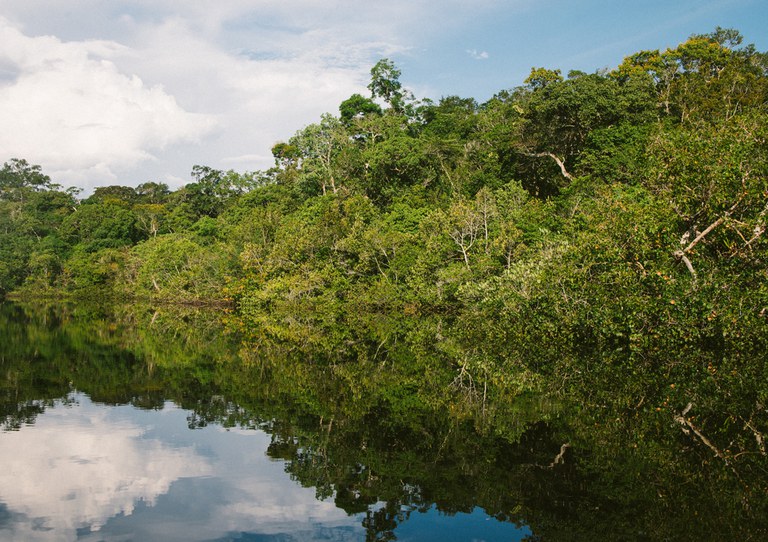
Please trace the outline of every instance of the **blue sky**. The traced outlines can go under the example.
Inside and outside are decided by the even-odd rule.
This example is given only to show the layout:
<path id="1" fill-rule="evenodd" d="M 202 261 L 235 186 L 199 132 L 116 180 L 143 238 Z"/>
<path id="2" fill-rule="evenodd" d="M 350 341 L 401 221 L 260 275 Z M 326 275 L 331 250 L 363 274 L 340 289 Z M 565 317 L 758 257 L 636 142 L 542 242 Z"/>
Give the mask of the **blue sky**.
<path id="1" fill-rule="evenodd" d="M 194 164 L 241 171 L 270 167 L 270 147 L 326 112 L 336 113 L 338 104 L 355 92 L 366 93 L 370 67 L 381 57 L 391 57 L 402 71 L 402 81 L 419 97 L 438 98 L 453 94 L 485 101 L 498 91 L 520 85 L 533 66 L 590 72 L 616 66 L 624 57 L 639 50 L 672 48 L 692 34 L 711 32 L 717 26 L 736 28 L 761 51 L 768 51 L 768 0 L 579 0 L 390 0 L 386 2 L 335 0 L 0 0 L 0 117 L 7 129 L 0 133 L 0 162 L 19 156 L 39 165 L 60 184 L 81 186 L 87 192 L 100 185 L 164 181 L 174 188 L 188 181 Z"/>
<path id="2" fill-rule="evenodd" d="M 717 26 L 740 29 L 747 43 L 754 43 L 762 52 L 768 48 L 768 2 L 744 0 L 670 0 L 662 1 L 590 0 L 572 1 L 561 0 L 536 2 L 499 2 L 496 7 L 467 21 L 458 33 L 446 33 L 421 45 L 421 50 L 395 57 L 409 82 L 427 87 L 438 95 L 456 94 L 475 97 L 482 101 L 501 89 L 521 84 L 533 65 L 560 69 L 565 73 L 573 69 L 589 72 L 618 65 L 625 56 L 640 50 L 673 48 L 692 34 L 712 32 Z M 472 51 L 486 53 L 482 59 L 473 58 Z"/>

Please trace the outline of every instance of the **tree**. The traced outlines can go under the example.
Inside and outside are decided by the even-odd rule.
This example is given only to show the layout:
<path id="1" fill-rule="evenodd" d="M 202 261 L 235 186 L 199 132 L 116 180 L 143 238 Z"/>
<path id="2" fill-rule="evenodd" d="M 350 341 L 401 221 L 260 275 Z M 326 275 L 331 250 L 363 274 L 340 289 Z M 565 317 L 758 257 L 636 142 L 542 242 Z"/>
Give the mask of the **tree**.
<path id="1" fill-rule="evenodd" d="M 255 174 L 239 174 L 231 170 L 224 171 L 201 165 L 194 165 L 190 176 L 195 180 L 173 194 L 172 200 L 177 204 L 186 203 L 189 210 L 197 217 L 208 216 L 214 218 L 218 216 L 231 200 L 251 189 L 257 181 Z"/>
<path id="2" fill-rule="evenodd" d="M 560 70 L 552 70 L 541 67 L 537 68 L 531 68 L 531 72 L 524 82 L 531 90 L 535 91 L 545 88 L 553 83 L 563 82 L 563 78 Z"/>
<path id="3" fill-rule="evenodd" d="M 670 202 L 678 217 L 679 246 L 674 248 L 674 257 L 686 265 L 693 279 L 698 278 L 694 259 L 703 259 L 703 264 L 718 267 L 733 259 L 756 264 L 760 261 L 758 247 L 765 243 L 764 236 L 768 211 L 768 134 L 766 130 L 768 119 L 764 113 L 752 113 L 748 115 L 739 115 L 715 124 L 700 124 L 692 127 L 661 130 L 649 144 L 649 166 L 645 183 L 660 199 Z"/>
<path id="4" fill-rule="evenodd" d="M 165 224 L 168 214 L 168 210 L 165 205 L 157 203 L 141 203 L 133 206 L 132 210 L 136 217 L 137 228 L 143 233 L 145 237 L 155 237 L 166 229 Z"/>
<path id="5" fill-rule="evenodd" d="M 50 178 L 42 172 L 40 166 L 30 165 L 25 160 L 15 159 L 5 164 L 0 173 L 0 263 L 0 295 L 21 285 L 31 273 L 39 271 L 50 279 L 59 271 L 58 263 L 68 248 L 58 237 L 58 230 L 65 219 L 75 208 L 73 193 L 58 190 L 58 186 L 50 182 Z"/>
<path id="6" fill-rule="evenodd" d="M 458 96 L 442 97 L 439 102 L 425 107 L 422 115 L 424 122 L 423 133 L 443 139 L 463 141 L 469 139 L 475 133 L 477 122 L 478 103 L 472 98 L 462 98 Z"/>
<path id="7" fill-rule="evenodd" d="M 132 249 L 130 256 L 130 270 L 132 283 L 141 293 L 168 299 L 183 299 L 202 300 L 219 299 L 224 296 L 222 290 L 225 285 L 225 276 L 230 272 L 234 257 L 228 248 L 220 244 L 213 244 L 210 248 L 197 243 L 190 235 L 173 233 L 152 238 Z"/>
<path id="8" fill-rule="evenodd" d="M 764 103 L 768 87 L 765 76 L 767 67 L 765 54 L 758 53 L 752 45 L 737 48 L 742 42 L 742 37 L 737 31 L 718 27 L 714 33 L 694 35 L 674 49 L 646 51 L 627 57 L 614 73 L 615 77 L 623 80 L 644 75 L 656 84 L 660 106 L 665 114 L 674 116 L 682 122 L 713 121 L 734 116 L 748 108 L 759 106 Z"/>
<path id="9" fill-rule="evenodd" d="M 400 114 L 405 113 L 407 108 L 407 102 L 413 100 L 411 93 L 402 89 L 402 85 L 399 79 L 401 72 L 390 59 L 385 58 L 378 61 L 371 70 L 371 81 L 368 86 L 373 98 L 380 98 L 390 106 L 393 112 Z"/>
<path id="10" fill-rule="evenodd" d="M 545 84 L 537 84 L 524 106 L 523 122 L 519 124 L 517 149 L 519 153 L 526 157 L 537 159 L 546 158 L 552 161 L 559 171 L 559 175 L 566 183 L 549 176 L 543 178 L 527 175 L 521 177 L 532 183 L 531 190 L 541 196 L 553 195 L 565 184 L 573 180 L 573 171 L 578 157 L 585 147 L 589 135 L 597 129 L 610 127 L 625 123 L 639 125 L 653 120 L 654 96 L 649 85 L 623 84 L 608 76 L 597 74 L 590 74 L 567 80 L 550 80 Z"/>
<path id="11" fill-rule="evenodd" d="M 94 191 L 93 195 L 83 201 L 84 204 L 105 203 L 112 203 L 120 205 L 129 206 L 133 204 L 137 198 L 137 194 L 134 188 L 130 187 L 113 185 L 114 186 L 97 187 Z"/>
<path id="12" fill-rule="evenodd" d="M 309 125 L 295 134 L 290 140 L 288 144 L 296 149 L 301 161 L 300 177 L 312 184 L 316 184 L 320 186 L 323 195 L 326 195 L 328 184 L 334 194 L 338 191 L 335 163 L 337 157 L 342 151 L 345 146 L 352 145 L 342 123 L 335 117 L 329 114 L 323 114 L 319 123 Z"/>
<path id="13" fill-rule="evenodd" d="M 380 98 L 396 110 L 400 109 L 403 99 L 402 86 L 399 80 L 401 74 L 400 70 L 396 68 L 393 62 L 386 58 L 382 58 L 370 69 L 371 81 L 368 86 L 373 98 Z"/>
<path id="14" fill-rule="evenodd" d="M 135 192 L 140 202 L 148 204 L 158 204 L 165 203 L 170 192 L 167 184 L 154 182 L 145 182 L 136 187 Z"/>
<path id="15" fill-rule="evenodd" d="M 353 94 L 351 97 L 341 103 L 339 107 L 341 122 L 347 126 L 353 123 L 354 119 L 366 116 L 371 114 L 380 115 L 382 112 L 381 107 L 369 98 L 366 98 L 359 94 Z"/>
<path id="16" fill-rule="evenodd" d="M 418 183 L 429 184 L 435 180 L 436 176 L 431 165 L 431 158 L 427 153 L 426 140 L 407 130 L 403 122 L 404 116 L 387 115 L 368 120 L 367 126 L 370 130 L 370 135 L 363 143 L 361 157 L 364 168 L 358 180 L 366 194 L 377 203 L 385 203 L 392 200 L 403 189 Z"/>
<path id="17" fill-rule="evenodd" d="M 523 232 L 520 226 L 521 217 L 525 211 L 525 206 L 529 200 L 529 196 L 520 183 L 512 182 L 495 192 L 495 208 L 498 215 L 498 228 L 492 241 L 492 248 L 494 252 L 500 254 L 506 270 L 511 268 L 515 254 L 522 242 Z"/>
<path id="18" fill-rule="evenodd" d="M 115 203 L 106 203 L 102 204 L 91 204 L 78 206 L 77 211 L 69 215 L 63 222 L 61 228 L 61 235 L 72 244 L 79 244 L 85 252 L 95 252 L 104 248 L 117 248 L 132 245 L 141 237 L 136 224 L 136 217 L 133 211 Z"/>
<path id="19" fill-rule="evenodd" d="M 0 200 L 21 201 L 30 192 L 50 189 L 57 187 L 51 183 L 50 177 L 42 173 L 41 166 L 29 164 L 26 160 L 14 158 L 4 164 L 0 172 Z"/>
<path id="20" fill-rule="evenodd" d="M 271 151 L 275 161 L 276 182 L 283 185 L 291 186 L 295 184 L 297 177 L 300 158 L 300 151 L 296 146 L 283 142 L 278 142 L 272 147 Z"/>

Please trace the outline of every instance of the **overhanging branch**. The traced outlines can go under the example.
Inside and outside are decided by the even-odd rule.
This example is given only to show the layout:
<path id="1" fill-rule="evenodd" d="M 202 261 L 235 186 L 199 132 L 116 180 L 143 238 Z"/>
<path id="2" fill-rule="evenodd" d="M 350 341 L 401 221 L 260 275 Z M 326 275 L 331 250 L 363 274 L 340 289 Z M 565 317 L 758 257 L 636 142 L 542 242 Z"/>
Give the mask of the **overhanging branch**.
<path id="1" fill-rule="evenodd" d="M 697 280 L 697 274 L 687 254 L 712 231 L 726 221 L 743 199 L 744 195 L 743 192 L 738 200 L 719 218 L 712 223 L 700 233 L 684 248 L 673 253 L 673 256 L 679 261 L 683 262 L 693 278 L 694 282 Z M 687 234 L 681 240 L 681 244 L 684 244 Z"/>
<path id="2" fill-rule="evenodd" d="M 563 161 L 558 156 L 553 153 L 549 152 L 540 152 L 538 153 L 522 152 L 523 155 L 531 157 L 548 157 L 555 161 L 559 168 L 563 176 L 570 181 L 573 181 L 573 177 L 567 170 Z"/>

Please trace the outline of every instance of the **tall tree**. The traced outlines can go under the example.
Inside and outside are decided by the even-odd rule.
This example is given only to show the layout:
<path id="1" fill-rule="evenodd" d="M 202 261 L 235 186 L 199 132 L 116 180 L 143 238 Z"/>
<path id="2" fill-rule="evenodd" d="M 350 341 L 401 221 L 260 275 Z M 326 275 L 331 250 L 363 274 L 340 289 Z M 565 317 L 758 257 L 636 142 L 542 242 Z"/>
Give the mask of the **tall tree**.
<path id="1" fill-rule="evenodd" d="M 49 176 L 42 173 L 41 166 L 29 164 L 26 160 L 14 158 L 4 164 L 0 172 L 0 199 L 9 200 L 23 200 L 28 192 L 49 189 L 54 187 Z"/>
<path id="2" fill-rule="evenodd" d="M 301 158 L 300 176 L 311 184 L 319 185 L 324 196 L 327 192 L 329 187 L 336 194 L 339 188 L 335 164 L 336 159 L 343 149 L 352 144 L 343 124 L 339 119 L 329 114 L 323 114 L 319 123 L 309 125 L 295 134 L 288 143 L 296 148 Z"/>
<path id="3" fill-rule="evenodd" d="M 401 72 L 390 59 L 384 58 L 376 63 L 370 71 L 371 77 L 371 81 L 368 86 L 373 98 L 380 98 L 397 111 L 401 111 L 403 104 L 403 98 L 402 85 L 399 80 Z"/>

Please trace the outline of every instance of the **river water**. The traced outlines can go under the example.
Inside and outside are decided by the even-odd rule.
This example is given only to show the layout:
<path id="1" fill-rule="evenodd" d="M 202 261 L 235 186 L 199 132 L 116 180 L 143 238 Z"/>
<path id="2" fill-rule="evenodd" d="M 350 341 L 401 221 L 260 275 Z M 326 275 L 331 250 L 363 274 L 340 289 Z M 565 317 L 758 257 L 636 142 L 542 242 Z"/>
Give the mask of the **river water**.
<path id="1" fill-rule="evenodd" d="M 0 434 L 0 537 L 4 540 L 34 541 L 99 540 L 134 540 L 138 541 L 311 540 L 353 541 L 366 539 L 366 513 L 349 514 L 335 505 L 332 498 L 317 499 L 313 488 L 303 487 L 286 474 L 286 461 L 269 457 L 270 435 L 259 429 L 227 429 L 214 425 L 192 430 L 188 426 L 189 412 L 168 401 L 159 409 L 144 410 L 128 405 L 113 406 L 93 402 L 86 394 L 75 392 L 48 405 L 34 423 Z M 490 518 L 480 508 L 468 513 L 445 515 L 433 508 L 412 513 L 393 531 L 398 540 L 521 540 L 530 530 Z M 376 503 L 369 508 L 374 514 L 380 504 Z"/>
<path id="2" fill-rule="evenodd" d="M 415 342 L 383 361 L 327 357 L 316 340 L 311 348 L 300 347 L 301 336 L 279 341 L 245 339 L 229 316 L 216 311 L 159 309 L 155 307 L 21 306 L 5 303 L 0 312 L 0 541 L 349 541 L 684 540 L 761 540 L 766 530 L 765 464 L 757 453 L 751 463 L 723 463 L 655 407 L 642 417 L 536 396 L 491 399 L 456 376 L 456 368 L 439 356 L 412 353 Z M 378 357 L 383 349 L 377 339 L 372 349 Z"/>

